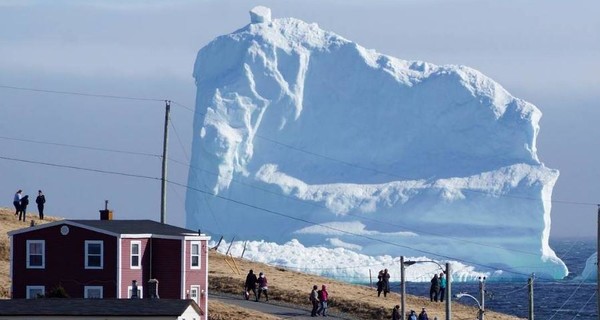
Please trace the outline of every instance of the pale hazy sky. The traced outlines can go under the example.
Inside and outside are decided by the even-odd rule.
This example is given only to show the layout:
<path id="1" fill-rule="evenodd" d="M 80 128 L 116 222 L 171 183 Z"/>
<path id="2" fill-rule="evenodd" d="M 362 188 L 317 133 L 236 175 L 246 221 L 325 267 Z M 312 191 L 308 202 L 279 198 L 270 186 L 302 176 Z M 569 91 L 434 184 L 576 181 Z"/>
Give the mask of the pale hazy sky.
<path id="1" fill-rule="evenodd" d="M 552 236 L 595 236 L 598 209 L 592 204 L 600 202 L 600 154 L 597 141 L 600 136 L 600 98 L 600 2 L 592 0 L 578 1 L 397 0 L 231 1 L 0 1 L 0 86 L 8 86 L 174 100 L 190 109 L 194 107 L 195 87 L 192 71 L 197 51 L 215 37 L 238 29 L 250 22 L 248 12 L 255 4 L 270 6 L 274 18 L 293 17 L 318 24 L 364 46 L 402 59 L 426 61 L 437 64 L 463 64 L 479 70 L 504 86 L 509 92 L 538 106 L 544 114 L 538 141 L 538 155 L 546 165 L 562 172 L 553 194 Z M 15 90 L 0 87 L 0 157 L 43 162 L 160 177 L 160 159 L 153 157 L 17 141 L 23 139 L 154 154 L 161 154 L 164 102 L 107 99 Z M 0 205 L 10 207 L 13 193 L 20 188 L 33 197 L 40 188 L 47 192 L 47 213 L 71 218 L 95 219 L 107 198 L 117 218 L 142 218 L 159 219 L 160 187 L 158 180 L 113 175 L 0 159 Z M 169 156 L 177 161 L 188 161 L 192 132 L 192 113 L 181 106 L 173 105 Z M 184 226 L 184 189 L 170 185 L 168 191 L 168 223 Z M 186 184 L 188 168 L 171 160 L 169 167 L 170 180 Z"/>

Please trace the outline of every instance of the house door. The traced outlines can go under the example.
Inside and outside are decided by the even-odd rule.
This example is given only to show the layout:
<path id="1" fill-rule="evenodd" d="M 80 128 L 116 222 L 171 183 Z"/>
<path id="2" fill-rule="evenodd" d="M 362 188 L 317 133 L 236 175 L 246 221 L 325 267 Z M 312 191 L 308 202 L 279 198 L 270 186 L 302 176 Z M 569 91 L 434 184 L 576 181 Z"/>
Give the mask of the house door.
<path id="1" fill-rule="evenodd" d="M 190 299 L 194 300 L 198 305 L 199 302 L 199 297 L 200 287 L 198 286 L 191 286 L 190 293 Z"/>

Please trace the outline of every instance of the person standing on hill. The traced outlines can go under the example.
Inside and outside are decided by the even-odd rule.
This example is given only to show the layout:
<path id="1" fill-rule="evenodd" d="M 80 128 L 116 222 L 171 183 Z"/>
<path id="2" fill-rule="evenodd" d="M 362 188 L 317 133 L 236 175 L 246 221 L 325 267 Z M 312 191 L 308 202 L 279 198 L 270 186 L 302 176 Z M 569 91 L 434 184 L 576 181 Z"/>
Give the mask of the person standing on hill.
<path id="1" fill-rule="evenodd" d="M 431 280 L 430 295 L 430 301 L 433 302 L 433 301 L 437 302 L 438 300 L 438 296 L 440 288 L 440 284 L 439 279 L 437 274 L 437 272 Z"/>
<path id="2" fill-rule="evenodd" d="M 327 316 L 326 311 L 328 307 L 327 300 L 328 302 L 328 293 L 326 287 L 326 285 L 322 285 L 322 289 L 318 291 L 319 308 L 317 311 L 317 315 L 321 315 L 325 317 Z"/>
<path id="3" fill-rule="evenodd" d="M 317 288 L 318 290 L 318 286 L 316 285 L 314 285 L 310 294 L 309 298 L 312 304 L 311 317 L 316 317 L 317 315 L 317 311 L 319 307 L 319 302 Z"/>
<path id="4" fill-rule="evenodd" d="M 257 280 L 259 289 L 257 299 L 257 301 L 260 300 L 261 293 L 265 293 L 264 294 L 266 298 L 266 301 L 269 301 L 268 294 L 268 282 L 266 277 L 261 271 Z"/>
<path id="5" fill-rule="evenodd" d="M 28 197 L 30 196 L 26 195 L 21 198 L 19 209 L 20 209 L 19 214 L 19 220 L 26 221 L 26 210 L 29 203 Z"/>
<path id="6" fill-rule="evenodd" d="M 45 199 L 45 195 L 43 194 L 41 190 L 39 190 L 38 193 L 38 195 L 36 199 L 36 202 L 39 214 L 39 219 L 43 220 L 44 219 L 44 215 L 43 213 L 44 209 L 44 205 L 46 201 Z"/>
<path id="7" fill-rule="evenodd" d="M 256 284 L 258 280 L 252 269 L 250 269 L 248 274 L 246 278 L 245 285 L 245 294 L 246 300 L 248 300 L 250 291 L 252 291 L 254 295 L 255 299 L 255 301 L 258 301 L 258 298 L 256 290 Z"/>
<path id="8" fill-rule="evenodd" d="M 20 211 L 20 203 L 22 196 L 22 190 L 19 189 L 14 195 L 13 204 L 15 207 L 15 215 L 18 215 Z"/>
<path id="9" fill-rule="evenodd" d="M 446 279 L 443 272 L 441 272 L 439 276 L 440 287 L 439 294 L 440 302 L 443 302 L 444 300 L 446 285 Z"/>
<path id="10" fill-rule="evenodd" d="M 390 291 L 390 286 L 389 282 L 390 278 L 390 274 L 388 273 L 388 269 L 384 269 L 384 272 L 382 278 L 382 287 L 384 295 L 385 298 Z"/>
<path id="11" fill-rule="evenodd" d="M 383 290 L 383 270 L 380 270 L 378 274 L 377 289 L 377 296 L 380 297 L 381 293 Z"/>

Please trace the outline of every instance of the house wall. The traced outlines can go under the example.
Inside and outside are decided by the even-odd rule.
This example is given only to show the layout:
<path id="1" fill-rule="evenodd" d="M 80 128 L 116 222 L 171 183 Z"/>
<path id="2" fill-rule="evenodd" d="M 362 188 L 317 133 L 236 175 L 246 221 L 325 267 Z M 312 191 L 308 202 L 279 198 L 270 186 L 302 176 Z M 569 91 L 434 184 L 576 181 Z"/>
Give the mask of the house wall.
<path id="1" fill-rule="evenodd" d="M 191 290 L 191 286 L 199 286 L 201 290 L 204 290 L 204 294 L 199 293 L 199 298 L 197 303 L 203 310 L 207 310 L 207 275 L 208 263 L 207 265 L 208 254 L 207 241 L 203 240 L 199 241 L 195 240 L 186 240 L 185 243 L 186 248 L 185 271 L 185 289 L 186 295 Z M 200 269 L 191 269 L 191 248 L 192 242 L 200 242 Z"/>
<path id="2" fill-rule="evenodd" d="M 181 278 L 182 264 L 181 266 L 182 240 L 169 239 L 153 238 L 152 241 L 152 258 L 153 264 L 152 276 L 159 281 L 158 289 L 159 297 L 163 299 L 182 299 L 181 292 L 182 285 Z"/>
<path id="3" fill-rule="evenodd" d="M 119 289 L 121 290 L 120 294 L 121 298 L 128 298 L 128 287 L 132 285 L 132 280 L 137 280 L 137 287 L 143 287 L 142 293 L 144 298 L 148 297 L 147 283 L 150 279 L 151 265 L 150 261 L 151 257 L 150 249 L 151 239 L 140 239 L 126 238 L 121 240 L 121 284 Z M 140 254 L 140 269 L 131 268 L 131 243 L 139 241 L 141 243 Z"/>
<path id="4" fill-rule="evenodd" d="M 12 298 L 26 298 L 26 286 L 44 285 L 46 292 L 59 285 L 63 286 L 69 296 L 73 298 L 84 298 L 84 286 L 103 286 L 104 298 L 116 298 L 116 290 L 117 256 L 116 248 L 117 241 L 116 237 L 70 225 L 68 235 L 62 235 L 60 229 L 64 224 L 54 226 L 13 235 L 13 267 Z M 26 240 L 45 240 L 45 269 L 26 269 Z M 103 269 L 85 269 L 85 240 L 103 240 Z"/>

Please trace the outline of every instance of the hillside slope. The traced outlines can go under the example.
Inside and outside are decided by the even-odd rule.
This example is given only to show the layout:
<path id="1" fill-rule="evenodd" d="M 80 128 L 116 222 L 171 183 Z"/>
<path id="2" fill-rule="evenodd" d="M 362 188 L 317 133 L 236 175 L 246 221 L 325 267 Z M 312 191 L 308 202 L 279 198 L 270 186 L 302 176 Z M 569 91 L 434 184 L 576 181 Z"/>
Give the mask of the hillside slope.
<path id="1" fill-rule="evenodd" d="M 331 298 L 330 307 L 333 312 L 338 311 L 354 315 L 361 319 L 387 319 L 393 306 L 400 302 L 400 295 L 393 293 L 386 298 L 377 298 L 374 290 L 364 286 L 353 285 L 317 276 L 300 273 L 280 268 L 236 258 L 227 257 L 212 250 L 209 255 L 209 290 L 213 292 L 240 294 L 242 289 L 244 279 L 249 269 L 265 273 L 269 279 L 270 301 L 277 303 L 289 303 L 309 309 L 309 303 L 307 297 L 313 284 L 327 284 Z M 29 219 L 26 223 L 17 221 L 12 210 L 7 208 L 0 208 L 0 298 L 8 298 L 10 285 L 9 270 L 9 239 L 6 232 L 29 226 Z M 231 306 L 223 303 L 209 302 L 209 320 L 231 319 L 243 315 L 260 320 L 276 319 L 271 316 Z M 444 318 L 444 305 L 440 303 L 431 303 L 425 298 L 408 295 L 406 310 L 418 310 L 422 307 L 426 307 L 431 318 L 436 317 L 440 319 Z M 472 318 L 476 313 L 476 309 L 453 303 L 453 316 L 459 319 Z M 516 319 L 518 318 L 493 312 L 486 312 L 486 318 L 502 320 Z M 42 223 L 60 220 L 62 218 L 48 217 Z M 30 219 L 35 216 L 30 213 Z"/>

